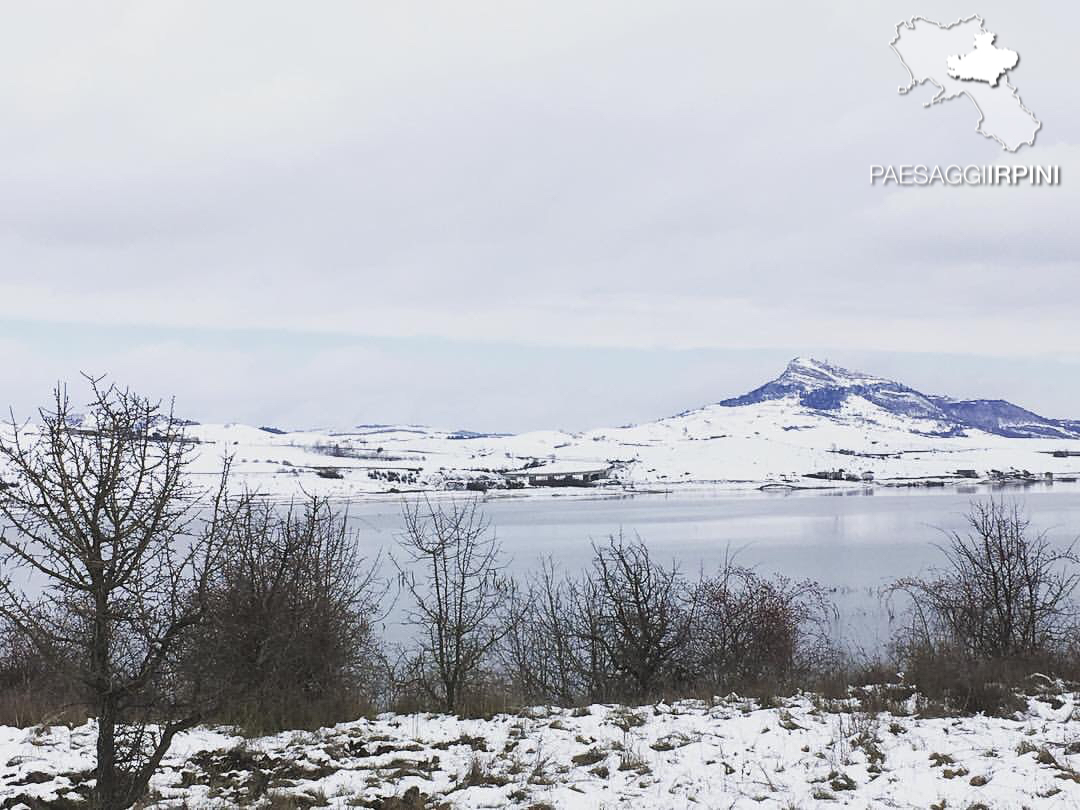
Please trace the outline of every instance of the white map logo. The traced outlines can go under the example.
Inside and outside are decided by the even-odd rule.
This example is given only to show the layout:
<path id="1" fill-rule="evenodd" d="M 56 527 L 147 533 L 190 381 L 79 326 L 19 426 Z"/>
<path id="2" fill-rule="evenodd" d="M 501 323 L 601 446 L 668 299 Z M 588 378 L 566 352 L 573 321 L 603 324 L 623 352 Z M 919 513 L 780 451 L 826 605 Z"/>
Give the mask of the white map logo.
<path id="1" fill-rule="evenodd" d="M 977 132 L 998 142 L 1006 151 L 1013 152 L 1023 145 L 1033 145 L 1041 123 L 1022 103 L 1017 90 L 1010 82 L 1007 73 L 1020 62 L 1018 52 L 995 46 L 996 34 L 986 30 L 981 16 L 974 15 L 946 25 L 918 16 L 896 25 L 896 35 L 890 44 L 908 73 L 911 81 L 898 90 L 903 95 L 928 81 L 939 91 L 923 106 L 928 107 L 965 95 L 973 103 L 979 116 L 975 127 Z"/>

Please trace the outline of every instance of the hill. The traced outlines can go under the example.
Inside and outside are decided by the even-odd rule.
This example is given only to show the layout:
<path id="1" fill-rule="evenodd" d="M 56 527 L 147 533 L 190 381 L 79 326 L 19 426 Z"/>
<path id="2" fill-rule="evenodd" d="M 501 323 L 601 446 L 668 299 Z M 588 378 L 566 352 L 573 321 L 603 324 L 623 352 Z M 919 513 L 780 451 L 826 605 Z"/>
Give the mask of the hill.
<path id="1" fill-rule="evenodd" d="M 409 425 L 363 425 L 344 430 L 282 430 L 232 424 L 191 426 L 189 434 L 200 442 L 199 471 L 213 473 L 225 453 L 234 455 L 234 471 L 247 483 L 272 495 L 288 497 L 303 489 L 338 496 L 508 486 L 507 472 L 526 471 L 512 480 L 539 483 L 538 475 L 603 470 L 608 476 L 595 484 L 617 490 L 692 487 L 753 488 L 763 486 L 850 486 L 854 481 L 893 486 L 984 479 L 1044 480 L 1048 472 L 1058 480 L 1073 478 L 1080 469 L 1080 422 L 1047 418 L 1002 399 L 963 400 L 919 391 L 903 383 L 805 358 L 796 358 L 778 377 L 743 395 L 643 424 L 574 432 L 552 430 L 510 435 Z"/>

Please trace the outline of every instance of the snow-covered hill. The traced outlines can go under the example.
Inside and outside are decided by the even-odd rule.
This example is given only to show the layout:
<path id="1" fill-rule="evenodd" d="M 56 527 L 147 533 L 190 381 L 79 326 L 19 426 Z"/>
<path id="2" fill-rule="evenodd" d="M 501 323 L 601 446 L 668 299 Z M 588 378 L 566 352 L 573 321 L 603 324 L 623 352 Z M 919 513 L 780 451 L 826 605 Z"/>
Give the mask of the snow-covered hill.
<path id="1" fill-rule="evenodd" d="M 1066 481 L 1080 473 L 1080 422 L 1048 419 L 1002 400 L 961 400 L 925 394 L 897 382 L 802 358 L 793 360 L 779 377 L 747 394 L 648 423 L 580 432 L 536 431 L 516 435 L 442 430 L 410 425 L 362 425 L 346 430 L 288 430 L 232 424 L 191 424 L 186 430 L 198 444 L 194 469 L 202 476 L 219 471 L 224 455 L 233 456 L 233 472 L 242 483 L 274 497 L 288 498 L 304 491 L 340 497 L 508 485 L 505 473 L 530 468 L 533 473 L 611 470 L 598 486 L 614 490 L 688 487 L 755 488 L 765 485 L 802 487 L 815 486 L 891 485 L 1004 477 L 1044 480 L 1047 473 Z M 550 491 L 527 486 L 518 492 Z"/>
<path id="2" fill-rule="evenodd" d="M 440 430 L 408 425 L 366 425 L 343 431 L 288 431 L 231 424 L 191 426 L 190 435 L 200 441 L 199 471 L 212 474 L 226 453 L 234 457 L 234 471 L 247 483 L 272 495 L 292 495 L 301 489 L 339 496 L 482 486 L 505 486 L 504 473 L 533 466 L 536 472 L 611 469 L 611 478 L 600 486 L 643 489 L 700 486 L 749 489 L 768 484 L 799 486 L 838 486 L 873 478 L 875 485 L 898 485 L 928 478 L 963 480 L 957 471 L 969 476 L 1044 479 L 1046 472 L 1067 480 L 1080 472 L 1080 423 L 1048 419 L 999 399 L 966 401 L 922 393 L 900 383 L 807 359 L 793 360 L 779 377 L 745 395 L 644 424 L 579 432 L 541 431 L 512 435 Z"/>

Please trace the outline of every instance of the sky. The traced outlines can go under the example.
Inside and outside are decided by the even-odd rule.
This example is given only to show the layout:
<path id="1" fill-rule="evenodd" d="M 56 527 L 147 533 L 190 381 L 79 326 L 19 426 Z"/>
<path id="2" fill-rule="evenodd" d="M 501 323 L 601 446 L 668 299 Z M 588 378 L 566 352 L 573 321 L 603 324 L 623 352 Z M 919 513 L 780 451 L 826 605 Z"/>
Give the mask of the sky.
<path id="1" fill-rule="evenodd" d="M 778 375 L 789 358 L 807 354 L 957 397 L 1005 397 L 1050 416 L 1080 418 L 1080 285 L 1074 235 L 1080 199 L 1080 116 L 1075 79 L 1080 56 L 1071 43 L 1080 9 L 1058 3 L 865 3 L 567 2 L 264 2 L 5 3 L 0 56 L 0 402 L 24 414 L 46 398 L 51 384 L 89 372 L 168 398 L 189 418 L 300 427 L 399 421 L 484 430 L 579 429 L 653 419 L 742 392 Z M 1043 125 L 1035 144 L 1011 155 L 974 131 L 978 114 L 965 98 L 924 110 L 932 87 L 898 95 L 908 76 L 888 45 L 898 21 L 919 14 L 949 22 L 975 10 L 1021 60 L 1009 76 Z M 884 188 L 869 185 L 871 164 L 981 164 L 997 162 L 1062 166 L 1060 188 Z"/>

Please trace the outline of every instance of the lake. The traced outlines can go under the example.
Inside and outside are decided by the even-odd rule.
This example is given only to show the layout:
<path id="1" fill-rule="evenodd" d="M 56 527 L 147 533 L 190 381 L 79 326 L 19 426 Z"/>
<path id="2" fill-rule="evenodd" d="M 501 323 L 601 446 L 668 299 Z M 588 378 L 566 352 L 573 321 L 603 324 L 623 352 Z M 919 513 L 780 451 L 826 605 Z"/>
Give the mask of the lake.
<path id="1" fill-rule="evenodd" d="M 482 505 L 516 573 L 535 568 L 541 555 L 551 556 L 563 570 L 575 573 L 590 562 L 592 541 L 603 542 L 611 533 L 639 534 L 657 560 L 676 560 L 687 574 L 716 569 L 729 549 L 736 551 L 738 561 L 763 573 L 778 572 L 794 578 L 812 578 L 833 589 L 840 616 L 836 631 L 847 646 L 872 652 L 882 647 L 891 633 L 888 612 L 875 595 L 878 588 L 898 577 L 917 573 L 941 562 L 941 553 L 933 546 L 944 538 L 943 531 L 964 529 L 964 515 L 972 500 L 991 496 L 1015 499 L 1026 507 L 1035 530 L 1047 530 L 1053 540 L 1066 543 L 1080 536 L 1080 487 L 1070 484 L 994 490 L 977 486 L 940 490 L 881 488 L 868 490 L 767 493 L 700 492 L 588 498 L 579 495 L 518 498 L 490 498 Z M 359 530 L 369 553 L 393 548 L 400 529 L 400 503 L 363 501 L 350 504 L 351 523 Z M 386 628 L 390 636 L 397 636 L 396 628 Z"/>

